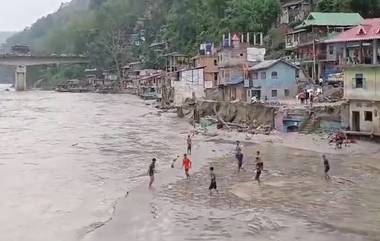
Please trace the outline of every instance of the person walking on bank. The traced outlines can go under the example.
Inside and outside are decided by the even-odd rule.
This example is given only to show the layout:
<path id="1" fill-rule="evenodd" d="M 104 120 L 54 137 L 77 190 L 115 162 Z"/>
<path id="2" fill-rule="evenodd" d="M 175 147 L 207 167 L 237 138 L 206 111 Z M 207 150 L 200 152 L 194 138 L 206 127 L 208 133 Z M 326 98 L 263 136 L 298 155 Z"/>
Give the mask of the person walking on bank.
<path id="1" fill-rule="evenodd" d="M 184 168 L 187 179 L 190 179 L 190 175 L 189 172 L 192 166 L 192 162 L 191 161 L 187 156 L 187 154 L 184 154 L 183 164 L 183 168 Z"/>
<path id="2" fill-rule="evenodd" d="M 330 166 L 329 161 L 326 156 L 327 155 L 322 155 L 323 162 L 324 166 L 325 178 L 326 180 L 330 180 L 331 178 L 328 173 L 330 169 Z"/>
<path id="3" fill-rule="evenodd" d="M 191 155 L 192 151 L 192 140 L 190 135 L 188 135 L 187 142 L 187 154 Z"/>
<path id="4" fill-rule="evenodd" d="M 214 167 L 210 167 L 210 171 L 211 183 L 209 187 L 210 195 L 211 197 L 212 193 L 212 190 L 214 190 L 218 193 L 219 193 L 217 188 L 216 177 L 215 173 L 214 172 Z"/>
<path id="5" fill-rule="evenodd" d="M 156 158 L 153 158 L 148 170 L 148 174 L 150 177 L 149 189 L 150 188 L 151 188 L 153 183 L 154 183 L 155 178 L 154 174 L 155 176 L 156 169 L 155 171 Z"/>

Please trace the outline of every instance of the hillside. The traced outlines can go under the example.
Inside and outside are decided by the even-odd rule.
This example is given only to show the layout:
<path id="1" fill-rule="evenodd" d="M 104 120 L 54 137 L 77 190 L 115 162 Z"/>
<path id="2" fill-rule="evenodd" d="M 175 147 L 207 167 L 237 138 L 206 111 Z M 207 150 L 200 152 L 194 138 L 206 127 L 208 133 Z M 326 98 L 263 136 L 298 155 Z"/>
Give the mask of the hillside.
<path id="1" fill-rule="evenodd" d="M 57 12 L 42 18 L 26 30 L 13 36 L 8 40 L 7 44 L 29 44 L 34 52 L 45 53 L 69 53 L 84 54 L 90 57 L 92 66 L 101 69 L 111 68 L 120 71 L 120 67 L 130 61 L 140 60 L 144 62 L 146 67 L 153 68 L 162 67 L 162 52 L 176 51 L 191 55 L 195 54 L 200 43 L 207 41 L 213 41 L 218 44 L 222 35 L 229 32 L 264 32 L 269 53 L 280 55 L 283 44 L 283 37 L 278 35 L 276 28 L 276 21 L 281 9 L 281 4 L 288 0 L 126 0 L 73 0 L 68 4 L 62 5 Z M 380 0 L 312 0 L 315 10 L 327 12 L 359 12 L 365 17 L 380 17 Z M 151 49 L 151 44 L 164 42 L 168 44 L 168 49 Z"/>
<path id="2" fill-rule="evenodd" d="M 7 44 L 8 46 L 18 44 L 24 44 L 28 45 L 32 48 L 34 52 L 50 52 L 49 46 L 45 45 L 49 42 L 49 38 L 53 35 L 65 30 L 67 23 L 76 19 L 79 19 L 84 12 L 87 11 L 90 0 L 73 0 L 69 3 L 62 4 L 60 8 L 56 12 L 43 17 L 35 22 L 30 28 L 26 28 L 25 30 L 14 35 L 8 39 Z M 67 41 L 68 44 L 71 41 Z"/>
<path id="3" fill-rule="evenodd" d="M 1 32 L 0 30 L 0 45 L 6 42 L 7 39 L 16 33 L 17 32 Z"/>

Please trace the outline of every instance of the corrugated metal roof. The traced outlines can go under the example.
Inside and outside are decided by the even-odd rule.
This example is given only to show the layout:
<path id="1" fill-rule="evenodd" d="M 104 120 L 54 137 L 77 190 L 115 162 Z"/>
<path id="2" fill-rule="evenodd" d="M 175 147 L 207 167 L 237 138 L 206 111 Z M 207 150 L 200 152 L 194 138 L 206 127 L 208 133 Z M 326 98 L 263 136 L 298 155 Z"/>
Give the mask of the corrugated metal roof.
<path id="1" fill-rule="evenodd" d="M 299 25 L 294 29 L 299 29 L 310 26 L 355 26 L 360 24 L 363 20 L 363 19 L 359 13 L 329 13 L 315 12 L 311 12 L 301 25 Z"/>
<path id="2" fill-rule="evenodd" d="M 244 82 L 244 80 L 243 76 L 239 75 L 234 75 L 236 76 L 232 76 L 231 79 L 227 80 L 225 83 L 225 85 L 235 85 L 240 84 Z"/>
<path id="3" fill-rule="evenodd" d="M 266 60 L 258 64 L 253 66 L 254 67 L 249 68 L 249 70 L 256 70 L 267 69 L 271 67 L 280 62 L 281 62 L 290 66 L 291 67 L 298 69 L 298 67 L 287 62 L 281 59 L 278 59 L 274 60 Z"/>
<path id="4" fill-rule="evenodd" d="M 369 40 L 380 39 L 380 18 L 377 18 L 373 19 L 367 19 L 365 20 L 359 25 L 336 36 L 335 38 L 329 39 L 324 41 L 324 43 L 350 42 L 361 41 Z"/>

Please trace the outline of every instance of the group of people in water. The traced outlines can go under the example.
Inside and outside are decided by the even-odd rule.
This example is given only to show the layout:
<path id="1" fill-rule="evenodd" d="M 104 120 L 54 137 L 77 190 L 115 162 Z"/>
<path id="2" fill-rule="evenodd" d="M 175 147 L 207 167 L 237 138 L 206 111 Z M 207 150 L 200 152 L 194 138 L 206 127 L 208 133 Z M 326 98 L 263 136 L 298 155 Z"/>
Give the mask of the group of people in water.
<path id="1" fill-rule="evenodd" d="M 182 167 L 185 171 L 186 178 L 190 180 L 190 170 L 192 167 L 192 163 L 188 155 L 191 155 L 192 151 L 192 140 L 190 135 L 188 135 L 187 140 L 187 153 L 183 155 Z M 261 155 L 260 151 L 257 151 L 255 161 L 255 173 L 256 171 L 255 179 L 260 185 L 261 181 L 260 178 L 261 176 L 263 170 L 264 172 L 264 163 L 262 159 L 261 160 Z M 235 153 L 235 157 L 237 161 L 238 167 L 237 173 L 239 173 L 243 167 L 243 160 L 244 156 L 241 145 L 240 141 L 236 141 Z M 214 172 L 214 167 L 209 167 L 210 175 L 210 180 L 211 182 L 209 188 L 210 194 L 211 196 L 214 189 L 218 194 L 217 182 L 216 181 L 216 176 Z M 151 188 L 155 180 L 155 176 L 156 158 L 153 158 L 148 170 L 148 174 L 150 177 L 149 188 Z M 330 179 L 329 173 L 330 167 L 329 161 L 326 156 L 327 155 L 322 155 L 322 160 L 323 160 L 325 176 L 326 180 Z M 174 168 L 174 163 L 178 160 L 179 156 L 177 156 L 173 161 L 171 167 Z"/>

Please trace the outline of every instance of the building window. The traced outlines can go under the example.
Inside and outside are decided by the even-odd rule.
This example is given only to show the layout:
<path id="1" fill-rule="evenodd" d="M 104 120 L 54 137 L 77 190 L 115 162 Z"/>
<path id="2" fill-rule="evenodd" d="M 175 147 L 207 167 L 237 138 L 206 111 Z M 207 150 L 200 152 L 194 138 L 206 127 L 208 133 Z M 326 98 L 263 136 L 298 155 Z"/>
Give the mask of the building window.
<path id="1" fill-rule="evenodd" d="M 266 72 L 261 72 L 261 79 L 265 80 L 266 78 Z"/>
<path id="2" fill-rule="evenodd" d="M 284 91 L 284 95 L 285 97 L 289 97 L 290 96 L 290 92 L 289 89 L 285 89 Z"/>
<path id="3" fill-rule="evenodd" d="M 258 78 L 258 73 L 257 72 L 253 72 L 252 77 L 252 79 L 257 80 Z"/>
<path id="4" fill-rule="evenodd" d="M 365 111 L 364 115 L 365 113 L 365 121 L 372 122 L 373 120 L 373 113 L 369 111 Z"/>
<path id="5" fill-rule="evenodd" d="M 272 97 L 277 97 L 277 90 L 273 90 L 271 91 L 272 93 Z"/>
<path id="6" fill-rule="evenodd" d="M 365 78 L 364 80 L 363 74 L 356 74 L 354 79 L 353 80 L 353 88 L 364 88 L 364 84 Z"/>
<path id="7" fill-rule="evenodd" d="M 332 55 L 334 54 L 334 46 L 332 45 L 327 46 L 329 47 L 329 54 Z"/>
<path id="8" fill-rule="evenodd" d="M 214 73 L 214 81 L 217 81 L 218 79 L 218 73 Z"/>
<path id="9" fill-rule="evenodd" d="M 278 73 L 275 71 L 271 73 L 272 80 L 273 79 L 277 79 L 278 77 Z"/>
<path id="10" fill-rule="evenodd" d="M 218 62 L 215 58 L 214 60 L 214 65 L 217 66 L 218 64 Z"/>

